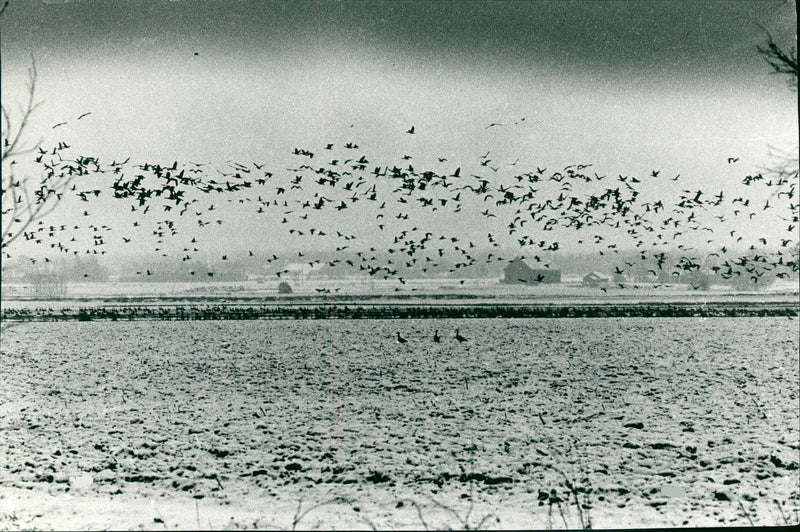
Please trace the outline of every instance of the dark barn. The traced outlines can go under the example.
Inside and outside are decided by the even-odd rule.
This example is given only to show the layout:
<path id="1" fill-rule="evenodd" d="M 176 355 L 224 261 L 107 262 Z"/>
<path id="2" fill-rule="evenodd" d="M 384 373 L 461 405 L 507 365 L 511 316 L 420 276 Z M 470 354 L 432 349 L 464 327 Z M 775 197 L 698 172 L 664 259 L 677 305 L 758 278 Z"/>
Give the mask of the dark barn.
<path id="1" fill-rule="evenodd" d="M 561 282 L 561 271 L 548 269 L 534 269 L 527 265 L 521 257 L 510 262 L 505 268 L 502 283 L 507 284 L 537 284 L 541 283 L 550 284 L 557 284 Z"/>

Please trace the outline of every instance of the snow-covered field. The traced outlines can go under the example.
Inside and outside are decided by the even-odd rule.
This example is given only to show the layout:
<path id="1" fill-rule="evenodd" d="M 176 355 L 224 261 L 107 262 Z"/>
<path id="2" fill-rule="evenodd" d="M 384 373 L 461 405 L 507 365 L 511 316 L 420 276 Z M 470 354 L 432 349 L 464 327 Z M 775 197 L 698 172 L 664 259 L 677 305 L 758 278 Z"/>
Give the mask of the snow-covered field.
<path id="1" fill-rule="evenodd" d="M 548 528 L 798 524 L 800 505 L 798 366 L 800 331 L 797 318 L 577 319 L 378 320 L 18 323 L 3 328 L 0 367 L 0 528 L 394 528 Z M 456 342 L 456 328 L 468 341 Z M 397 331 L 408 343 L 395 342 Z M 442 343 L 432 341 L 437 329 Z"/>
<path id="2" fill-rule="evenodd" d="M 354 278 L 350 279 L 329 279 L 322 277 L 303 280 L 289 279 L 293 295 L 312 296 L 330 292 L 335 295 L 372 296 L 439 296 L 443 295 L 500 298 L 521 298 L 538 297 L 587 299 L 606 299 L 610 297 L 673 297 L 690 295 L 697 298 L 706 298 L 774 294 L 798 294 L 798 280 L 778 280 L 757 290 L 740 290 L 729 286 L 715 285 L 709 291 L 695 290 L 688 284 L 667 284 L 629 281 L 622 283 L 610 283 L 601 288 L 584 286 L 579 276 L 564 276 L 562 284 L 507 285 L 494 278 L 474 279 L 460 279 L 456 278 L 392 280 Z M 196 283 L 180 282 L 107 282 L 67 283 L 62 297 L 68 299 L 85 299 L 163 297 L 201 298 L 206 297 L 267 297 L 286 296 L 278 291 L 279 280 L 263 281 Z M 5 282 L 0 286 L 0 294 L 4 300 L 11 302 L 15 300 L 42 300 L 47 298 L 47 286 L 38 297 L 32 284 Z"/>

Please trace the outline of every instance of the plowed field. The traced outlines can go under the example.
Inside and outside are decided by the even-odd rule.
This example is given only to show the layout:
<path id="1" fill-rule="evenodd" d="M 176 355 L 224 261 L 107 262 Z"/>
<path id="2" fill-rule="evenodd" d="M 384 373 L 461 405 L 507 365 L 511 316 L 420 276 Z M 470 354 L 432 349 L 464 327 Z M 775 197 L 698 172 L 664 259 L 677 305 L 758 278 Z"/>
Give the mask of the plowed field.
<path id="1" fill-rule="evenodd" d="M 798 373 L 799 321 L 785 318 L 577 318 L 573 319 L 106 322 L 19 323 L 3 329 L 0 365 L 0 528 L 293 528 L 433 528 L 438 527 L 527 528 L 797 524 L 800 505 Z M 468 341 L 454 339 L 456 328 Z M 408 343 L 395 341 L 397 331 Z M 443 341 L 432 341 L 437 329 Z"/>

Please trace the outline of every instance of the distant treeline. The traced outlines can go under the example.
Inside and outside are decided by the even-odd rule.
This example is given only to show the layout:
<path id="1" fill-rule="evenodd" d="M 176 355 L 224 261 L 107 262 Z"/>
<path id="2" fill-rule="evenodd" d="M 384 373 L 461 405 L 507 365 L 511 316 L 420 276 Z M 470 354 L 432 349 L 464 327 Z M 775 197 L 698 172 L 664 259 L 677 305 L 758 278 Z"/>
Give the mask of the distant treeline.
<path id="1" fill-rule="evenodd" d="M 617 317 L 791 317 L 800 315 L 800 303 L 763 303 L 697 303 L 606 305 L 494 305 L 470 306 L 463 305 L 437 306 L 337 306 L 332 309 L 328 306 L 240 306 L 220 305 L 199 307 L 195 306 L 147 306 L 87 307 L 76 309 L 3 309 L 1 319 L 9 321 L 87 321 L 102 320 L 121 321 L 144 320 L 192 320 L 327 319 L 447 319 L 482 318 L 594 318 Z"/>

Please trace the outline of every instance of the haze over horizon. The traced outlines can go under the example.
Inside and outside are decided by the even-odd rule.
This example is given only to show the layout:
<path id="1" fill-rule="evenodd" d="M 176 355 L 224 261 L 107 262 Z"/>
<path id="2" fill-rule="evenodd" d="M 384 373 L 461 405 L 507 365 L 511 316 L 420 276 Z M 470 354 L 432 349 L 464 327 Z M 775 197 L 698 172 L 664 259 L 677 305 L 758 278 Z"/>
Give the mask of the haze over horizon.
<path id="1" fill-rule="evenodd" d="M 371 165 L 413 165 L 416 169 L 478 176 L 500 183 L 515 183 L 512 176 L 541 167 L 553 173 L 575 164 L 591 165 L 584 172 L 608 176 L 598 189 L 621 176 L 646 176 L 659 171 L 663 179 L 641 188 L 642 202 L 703 190 L 707 198 L 724 191 L 727 198 L 746 193 L 762 203 L 769 194 L 741 187 L 742 178 L 770 164 L 770 145 L 797 159 L 797 94 L 771 72 L 755 48 L 766 41 L 765 27 L 779 44 L 795 44 L 795 3 L 782 1 L 658 2 L 305 2 L 301 3 L 152 1 L 123 3 L 14 1 L 0 21 L 3 102 L 23 102 L 26 73 L 33 57 L 38 71 L 37 98 L 44 101 L 30 124 L 29 142 L 69 142 L 73 152 L 110 161 L 202 163 L 217 178 L 235 162 L 291 176 L 300 164 L 323 165 L 334 158 L 367 156 Z M 107 254 L 127 256 L 130 247 L 179 257 L 194 237 L 210 255 L 241 254 L 260 249 L 333 250 L 342 244 L 333 233 L 358 230 L 359 240 L 346 243 L 352 248 L 390 245 L 397 231 L 384 231 L 364 202 L 302 226 L 281 223 L 291 206 L 280 204 L 255 216 L 259 189 L 197 203 L 196 210 L 208 216 L 209 227 L 178 220 L 179 237 L 161 239 L 164 225 L 105 196 L 86 204 L 72 197 L 53 214 L 52 223 L 84 226 L 114 226 L 102 245 Z M 480 216 L 491 202 L 464 199 L 463 209 L 448 213 L 388 204 L 385 218 L 400 228 L 443 231 L 483 248 L 488 232 L 504 246 L 513 246 L 520 234 L 507 235 L 508 220 Z M 560 242 L 563 253 L 597 247 L 594 234 L 613 239 L 614 229 L 586 231 L 558 230 L 535 237 Z M 764 236 L 776 246 L 786 231 L 766 214 L 735 228 L 748 241 Z M 701 234 L 685 237 L 686 246 L 723 246 L 720 234 L 712 245 Z M 15 255 L 41 256 L 46 250 L 21 244 Z M 307 239 L 309 228 L 325 228 L 328 238 Z M 296 148 L 313 151 L 317 158 L 308 160 L 292 154 Z M 282 201 L 302 200 L 305 192 L 288 190 Z M 348 142 L 360 146 L 350 154 L 343 146 Z M 390 221 L 406 212 L 408 220 Z M 634 250 L 633 240 L 619 245 Z"/>

